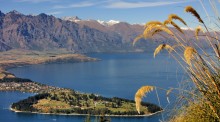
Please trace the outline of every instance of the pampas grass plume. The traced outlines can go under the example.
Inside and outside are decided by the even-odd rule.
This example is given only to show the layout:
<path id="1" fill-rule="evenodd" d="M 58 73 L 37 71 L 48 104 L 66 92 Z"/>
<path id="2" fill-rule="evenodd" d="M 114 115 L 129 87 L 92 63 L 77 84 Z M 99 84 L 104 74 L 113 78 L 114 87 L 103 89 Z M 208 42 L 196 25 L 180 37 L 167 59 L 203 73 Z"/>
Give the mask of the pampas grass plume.
<path id="1" fill-rule="evenodd" d="M 190 13 L 197 18 L 200 23 L 204 23 L 200 16 L 195 9 L 191 6 L 186 6 L 185 8 L 185 12 L 189 12 Z"/>
<path id="2" fill-rule="evenodd" d="M 177 20 L 178 20 L 183 23 L 183 24 L 187 26 L 186 22 L 180 17 L 178 15 L 174 14 L 170 14 L 168 17 L 168 21 L 169 19 L 170 21 L 174 19 Z"/>
<path id="3" fill-rule="evenodd" d="M 199 39 L 198 36 L 198 35 L 200 31 L 204 32 L 201 26 L 198 26 L 195 30 L 195 34 L 197 41 Z"/>
<path id="4" fill-rule="evenodd" d="M 143 86 L 136 92 L 135 97 L 136 109 L 140 115 L 140 112 L 142 98 L 146 95 L 144 94 L 148 93 L 154 89 L 154 86 Z"/>
<path id="5" fill-rule="evenodd" d="M 161 50 L 165 49 L 168 50 L 169 54 L 172 50 L 174 50 L 170 45 L 166 44 L 161 44 L 155 49 L 154 54 L 154 58 Z"/>
<path id="6" fill-rule="evenodd" d="M 193 58 L 193 54 L 196 54 L 197 52 L 194 48 L 187 46 L 189 47 L 185 47 L 184 56 L 185 60 L 187 64 L 191 65 L 191 59 Z"/>
<path id="7" fill-rule="evenodd" d="M 144 38 L 144 34 L 143 36 L 142 34 L 138 36 L 134 39 L 133 43 L 133 47 L 134 46 L 136 42 L 140 40 L 142 38 Z"/>

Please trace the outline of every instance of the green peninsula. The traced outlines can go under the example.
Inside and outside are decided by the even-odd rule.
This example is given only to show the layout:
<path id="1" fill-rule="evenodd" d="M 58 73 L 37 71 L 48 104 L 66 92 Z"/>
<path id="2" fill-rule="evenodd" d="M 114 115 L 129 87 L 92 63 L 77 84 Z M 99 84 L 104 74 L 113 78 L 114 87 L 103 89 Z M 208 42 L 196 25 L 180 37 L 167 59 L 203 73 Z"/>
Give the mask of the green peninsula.
<path id="1" fill-rule="evenodd" d="M 108 98 L 93 94 L 85 94 L 77 92 L 73 90 L 59 90 L 54 92 L 44 93 L 38 94 L 36 95 L 12 104 L 11 107 L 13 111 L 20 112 L 44 113 L 51 114 L 71 114 L 75 115 L 79 114 L 84 115 L 88 114 L 93 115 L 98 115 L 121 116 L 147 116 L 162 110 L 161 108 L 153 104 L 147 103 L 142 103 L 141 114 L 139 115 L 136 110 L 135 107 L 135 102 L 132 100 L 114 97 L 112 98 Z"/>
<path id="2" fill-rule="evenodd" d="M 103 97 L 99 95 L 94 94 L 82 93 L 69 89 L 50 86 L 29 80 L 30 79 L 25 79 L 14 77 L 7 77 L 0 79 L 0 91 L 18 91 L 32 93 L 37 93 L 36 95 L 12 104 L 11 106 L 11 110 L 17 112 L 29 112 L 33 113 L 56 114 L 80 115 L 90 114 L 91 115 L 103 115 L 103 114 L 111 116 L 148 116 L 161 111 L 162 109 L 156 105 L 149 103 L 142 102 L 141 114 L 137 113 L 134 100 L 130 100 L 116 97 L 110 98 Z M 10 76 L 13 74 L 9 74 Z"/>

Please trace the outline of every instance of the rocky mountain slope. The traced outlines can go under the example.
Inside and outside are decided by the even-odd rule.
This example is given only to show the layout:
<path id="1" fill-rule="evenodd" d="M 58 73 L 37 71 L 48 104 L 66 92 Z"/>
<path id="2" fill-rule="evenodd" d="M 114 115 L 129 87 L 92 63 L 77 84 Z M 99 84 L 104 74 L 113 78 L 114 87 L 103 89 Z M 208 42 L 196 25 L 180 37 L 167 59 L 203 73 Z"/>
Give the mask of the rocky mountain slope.
<path id="1" fill-rule="evenodd" d="M 108 22 L 93 20 L 82 20 L 77 17 L 67 17 L 62 19 L 49 15 L 43 14 L 43 13 L 35 16 L 31 15 L 25 15 L 20 13 L 16 11 L 12 11 L 5 14 L 0 11 L 0 51 L 5 51 L 7 50 L 20 48 L 23 49 L 43 51 L 51 50 L 64 49 L 70 51 L 74 53 L 81 53 L 104 52 L 123 52 L 146 51 L 153 50 L 156 46 L 162 42 L 168 40 L 157 36 L 154 40 L 149 39 L 148 41 L 141 41 L 136 45 L 132 47 L 132 42 L 136 36 L 143 32 L 143 25 L 134 24 L 130 24 L 125 22 L 121 22 L 112 20 Z"/>

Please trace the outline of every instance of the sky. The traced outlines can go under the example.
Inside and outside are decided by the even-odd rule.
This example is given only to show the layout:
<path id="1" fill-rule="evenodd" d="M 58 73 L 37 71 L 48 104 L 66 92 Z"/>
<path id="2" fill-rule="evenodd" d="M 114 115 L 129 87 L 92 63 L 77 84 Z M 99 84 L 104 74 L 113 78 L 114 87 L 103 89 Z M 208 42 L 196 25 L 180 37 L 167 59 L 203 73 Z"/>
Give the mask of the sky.
<path id="1" fill-rule="evenodd" d="M 196 26 L 197 22 L 191 15 L 184 12 L 184 7 L 190 5 L 194 7 L 205 21 L 210 22 L 209 19 L 215 16 L 212 10 L 213 5 L 220 9 L 220 0 L 4 0 L 0 0 L 0 11 L 6 13 L 10 11 L 15 10 L 26 15 L 30 14 L 37 15 L 41 13 L 45 13 L 51 15 L 61 18 L 67 16 L 77 16 L 84 20 L 90 19 L 97 20 L 105 20 L 103 21 L 115 20 L 127 22 L 133 24 L 137 23 L 142 24 L 154 20 L 162 21 L 166 20 L 168 15 L 172 13 L 178 15 L 191 24 L 191 25 Z M 213 1 L 211 5 L 209 1 Z M 207 18 L 207 12 L 209 16 Z"/>

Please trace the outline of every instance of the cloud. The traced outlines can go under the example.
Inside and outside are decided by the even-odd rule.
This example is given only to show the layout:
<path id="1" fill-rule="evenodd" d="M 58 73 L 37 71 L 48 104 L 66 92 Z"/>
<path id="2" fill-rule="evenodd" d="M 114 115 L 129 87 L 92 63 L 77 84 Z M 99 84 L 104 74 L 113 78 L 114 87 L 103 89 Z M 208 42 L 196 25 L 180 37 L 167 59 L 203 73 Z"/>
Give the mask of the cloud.
<path id="1" fill-rule="evenodd" d="M 36 3 L 49 2 L 57 2 L 59 0 L 16 0 L 16 2 L 25 2 Z"/>
<path id="2" fill-rule="evenodd" d="M 81 3 L 72 4 L 64 6 L 65 5 L 57 5 L 52 8 L 58 9 L 62 9 L 63 7 L 63 9 L 66 8 L 73 8 L 86 7 L 93 6 L 97 4 L 97 3 L 92 2 L 94 3 L 90 2 L 79 2 Z"/>
<path id="3" fill-rule="evenodd" d="M 88 7 L 95 6 L 107 8 L 125 9 L 128 8 L 135 8 L 148 7 L 163 6 L 167 5 L 183 3 L 192 1 L 196 1 L 194 0 L 187 0 L 171 1 L 167 1 L 163 0 L 155 2 L 143 2 L 139 1 L 135 2 L 128 2 L 120 0 L 109 0 L 101 1 L 97 0 L 93 0 L 91 1 L 87 1 L 76 3 L 74 3 L 66 5 L 56 5 L 52 7 L 55 9 L 60 9 L 73 8 Z M 43 1 L 51 1 L 49 0 L 40 0 Z M 29 0 L 25 0 L 23 1 L 27 1 Z M 34 0 L 36 1 L 38 0 Z"/>
<path id="4" fill-rule="evenodd" d="M 128 2 L 120 1 L 118 2 L 112 2 L 105 6 L 103 7 L 110 8 L 118 8 L 122 9 L 131 8 L 135 8 L 150 7 L 163 6 L 168 5 L 181 3 L 188 2 L 186 1 L 180 1 L 176 2 L 172 1 L 174 2 L 170 1 L 166 1 L 154 2 Z"/>
<path id="5" fill-rule="evenodd" d="M 55 15 L 63 13 L 60 11 L 54 11 L 56 12 L 51 12 L 45 14 L 51 15 Z"/>

